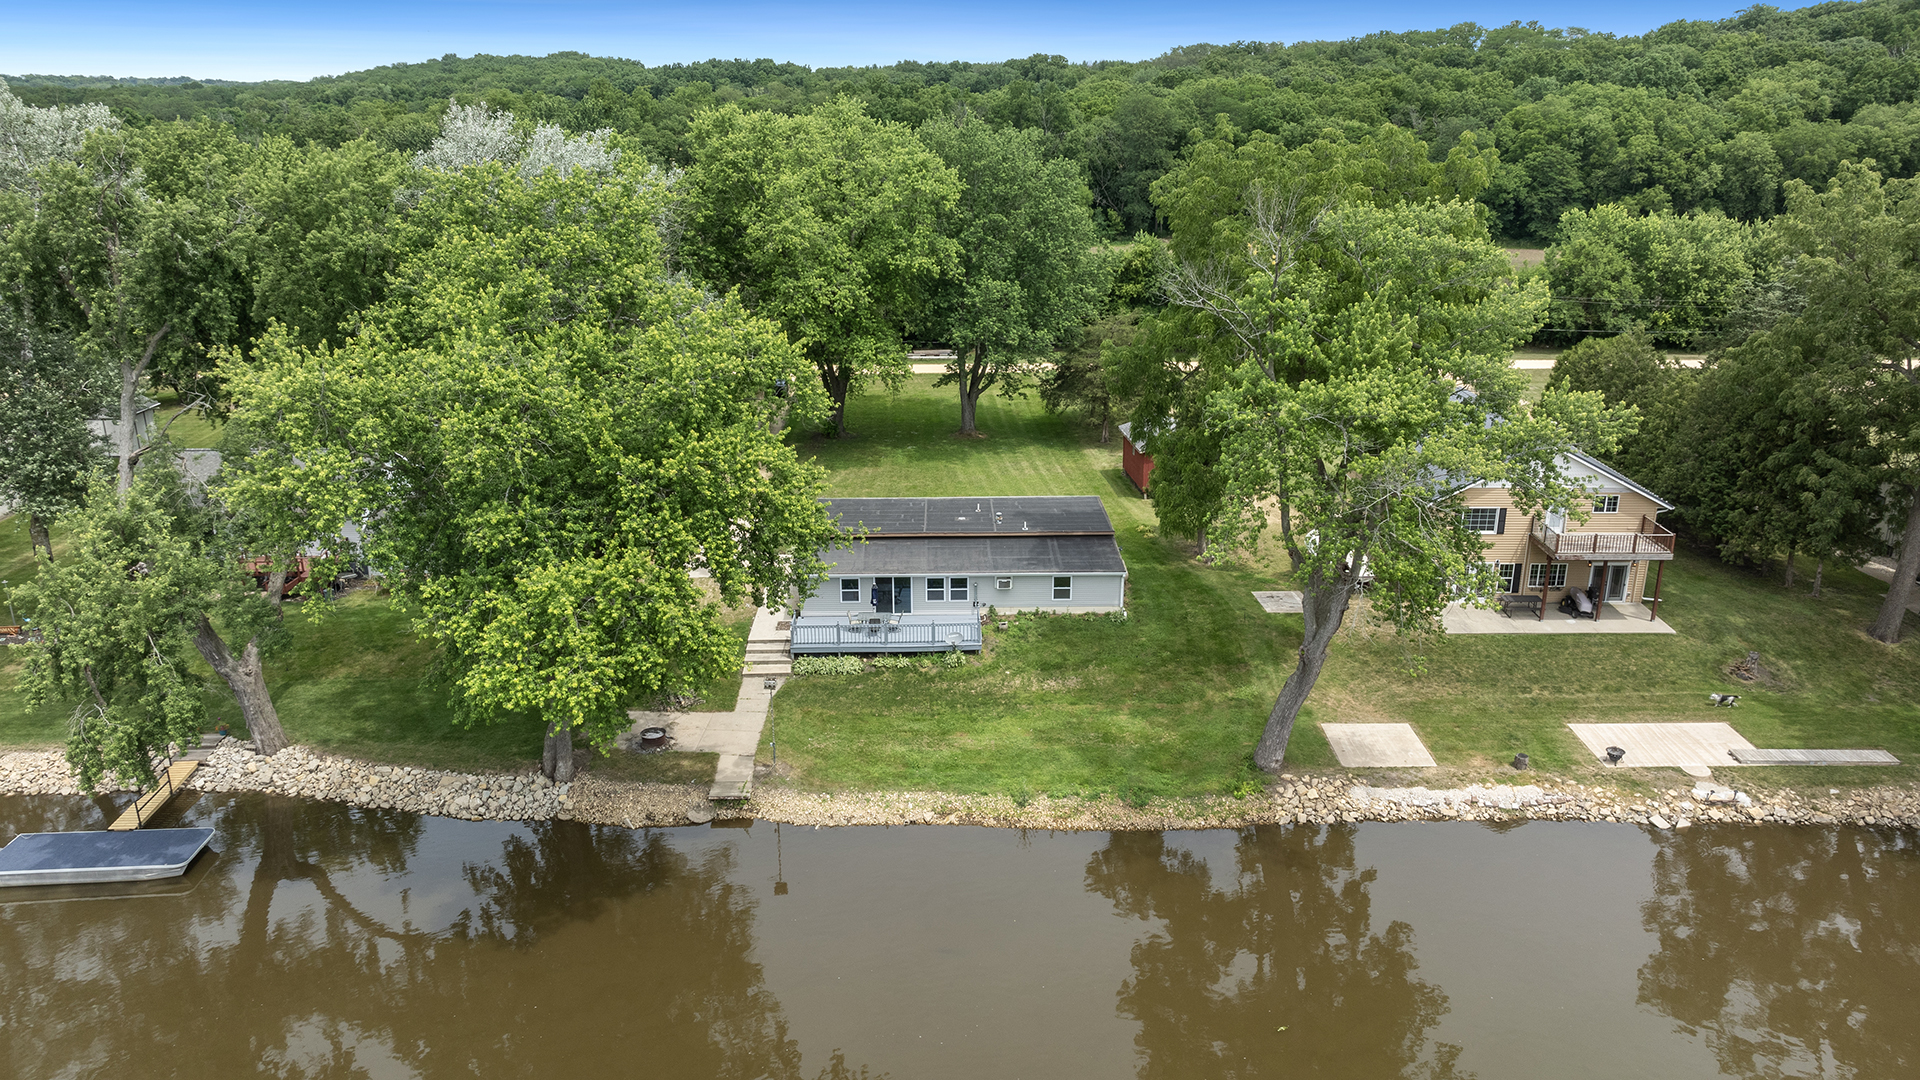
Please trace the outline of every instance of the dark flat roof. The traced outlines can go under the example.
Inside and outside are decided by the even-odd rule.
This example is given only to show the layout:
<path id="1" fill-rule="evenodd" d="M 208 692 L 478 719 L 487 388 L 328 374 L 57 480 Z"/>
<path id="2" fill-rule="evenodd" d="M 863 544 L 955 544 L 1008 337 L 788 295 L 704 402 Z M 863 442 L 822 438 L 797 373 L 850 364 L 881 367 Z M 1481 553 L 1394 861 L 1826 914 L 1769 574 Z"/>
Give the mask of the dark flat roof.
<path id="1" fill-rule="evenodd" d="M 866 543 L 831 549 L 822 554 L 835 576 L 872 576 L 941 574 L 1004 575 L 1024 573 L 1124 573 L 1126 568 L 1115 540 L 1110 536 L 1066 535 L 1062 536 L 940 537 L 870 537 Z"/>
<path id="2" fill-rule="evenodd" d="M 824 500 L 842 528 L 853 530 L 863 526 L 870 536 L 963 536 L 1033 534 L 1050 535 L 1113 535 L 1113 527 L 1098 496 L 1045 496 L 1039 497 L 850 498 Z"/>

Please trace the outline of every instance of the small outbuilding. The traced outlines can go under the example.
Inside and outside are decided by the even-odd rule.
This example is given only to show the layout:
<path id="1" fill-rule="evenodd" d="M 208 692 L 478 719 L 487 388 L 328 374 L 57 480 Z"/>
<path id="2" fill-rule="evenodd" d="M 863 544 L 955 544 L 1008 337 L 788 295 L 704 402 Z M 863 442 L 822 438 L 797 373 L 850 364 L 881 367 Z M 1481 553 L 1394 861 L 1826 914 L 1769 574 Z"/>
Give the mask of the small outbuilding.
<path id="1" fill-rule="evenodd" d="M 1151 474 L 1154 468 L 1154 459 L 1147 452 L 1144 438 L 1136 439 L 1132 432 L 1133 424 L 1123 423 L 1117 426 L 1122 438 L 1122 460 L 1123 470 L 1138 490 L 1145 494 L 1149 488 Z"/>

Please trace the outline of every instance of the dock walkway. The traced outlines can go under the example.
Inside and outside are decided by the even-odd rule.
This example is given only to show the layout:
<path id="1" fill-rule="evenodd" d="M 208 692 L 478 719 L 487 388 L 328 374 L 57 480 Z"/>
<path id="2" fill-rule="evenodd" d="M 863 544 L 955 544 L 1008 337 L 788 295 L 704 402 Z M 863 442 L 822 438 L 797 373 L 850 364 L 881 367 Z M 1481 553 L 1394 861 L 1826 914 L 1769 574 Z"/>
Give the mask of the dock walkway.
<path id="1" fill-rule="evenodd" d="M 201 745 L 169 763 L 153 788 L 142 793 L 135 802 L 108 826 L 108 830 L 117 832 L 138 830 L 155 816 L 185 784 L 187 780 L 221 742 L 223 736 L 208 734 L 202 736 Z"/>

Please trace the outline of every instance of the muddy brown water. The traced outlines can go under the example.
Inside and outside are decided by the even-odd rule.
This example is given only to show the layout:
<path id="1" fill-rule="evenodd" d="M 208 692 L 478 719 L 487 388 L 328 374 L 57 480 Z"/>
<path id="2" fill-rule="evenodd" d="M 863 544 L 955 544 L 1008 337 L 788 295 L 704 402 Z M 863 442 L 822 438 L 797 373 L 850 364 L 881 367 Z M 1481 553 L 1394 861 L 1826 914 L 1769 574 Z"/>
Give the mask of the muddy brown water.
<path id="1" fill-rule="evenodd" d="M 143 886 L 13 889 L 0 892 L 0 1076 L 841 1078 L 1144 1077 L 1503 1078 L 1916 1075 L 1920 1052 L 1920 865 L 1913 833 L 1854 829 L 1696 828 L 1674 836 L 1617 825 L 1374 824 L 1173 833 L 1041 833 L 945 827 L 811 829 L 769 825 L 636 831 L 571 824 L 474 823 L 251 795 L 201 795 L 169 811 L 170 823 L 214 827 L 214 848 L 180 881 Z M 25 830 L 103 827 L 114 806 L 69 798 L 0 798 L 0 840 Z"/>

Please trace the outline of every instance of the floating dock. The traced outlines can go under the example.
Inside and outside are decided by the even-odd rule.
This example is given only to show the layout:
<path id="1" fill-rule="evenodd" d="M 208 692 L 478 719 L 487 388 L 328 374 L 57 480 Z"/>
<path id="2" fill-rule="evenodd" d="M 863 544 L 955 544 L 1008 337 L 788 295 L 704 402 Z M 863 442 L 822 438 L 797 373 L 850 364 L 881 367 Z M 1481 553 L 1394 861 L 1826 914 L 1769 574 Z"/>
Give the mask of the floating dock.
<path id="1" fill-rule="evenodd" d="M 155 880 L 181 876 L 210 841 L 214 831 L 207 827 L 124 831 L 22 833 L 0 850 L 0 886 L 51 885 Z"/>

